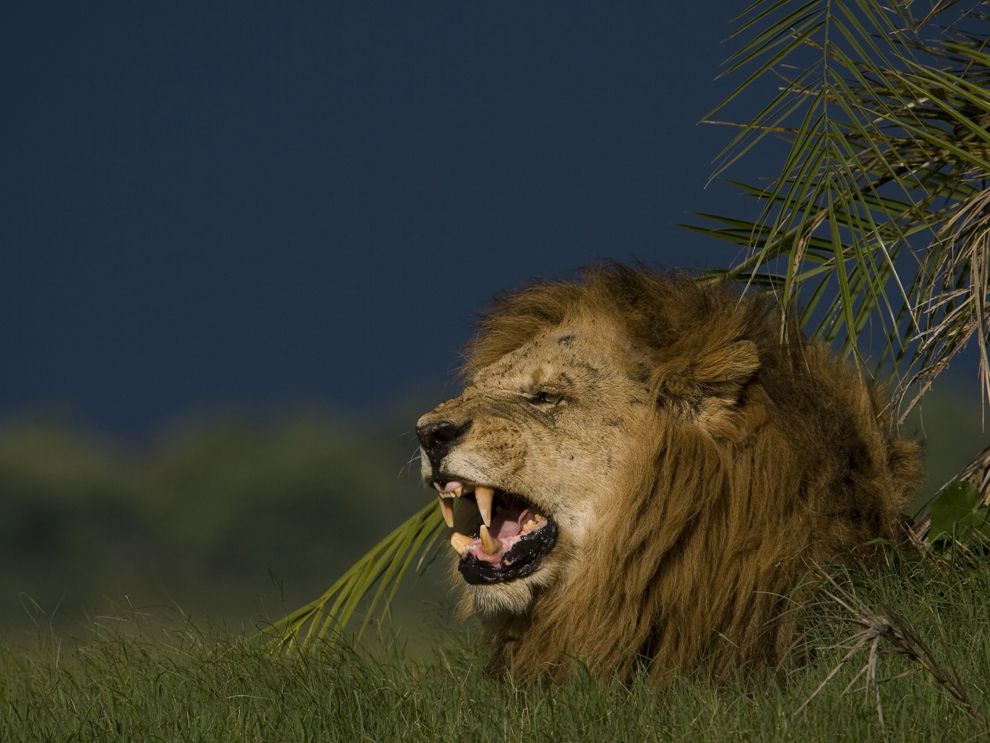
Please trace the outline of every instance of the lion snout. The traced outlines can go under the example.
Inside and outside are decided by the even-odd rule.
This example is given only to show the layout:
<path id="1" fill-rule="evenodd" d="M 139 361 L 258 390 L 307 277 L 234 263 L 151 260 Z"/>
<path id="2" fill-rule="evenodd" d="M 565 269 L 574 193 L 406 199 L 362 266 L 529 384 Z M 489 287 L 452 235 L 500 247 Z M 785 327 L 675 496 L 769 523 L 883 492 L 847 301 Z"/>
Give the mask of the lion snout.
<path id="1" fill-rule="evenodd" d="M 449 420 L 425 421 L 421 419 L 417 428 L 417 435 L 431 465 L 434 473 L 440 472 L 442 460 L 447 456 L 451 447 L 464 436 L 471 426 L 473 421 L 469 420 L 459 423 Z"/>

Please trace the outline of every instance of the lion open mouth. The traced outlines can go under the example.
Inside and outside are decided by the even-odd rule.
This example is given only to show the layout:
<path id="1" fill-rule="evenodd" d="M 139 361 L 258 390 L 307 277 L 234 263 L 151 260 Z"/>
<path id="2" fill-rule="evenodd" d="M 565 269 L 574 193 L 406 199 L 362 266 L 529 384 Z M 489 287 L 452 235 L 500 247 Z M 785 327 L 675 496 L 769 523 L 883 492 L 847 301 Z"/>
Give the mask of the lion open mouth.
<path id="1" fill-rule="evenodd" d="M 455 529 L 451 537 L 451 545 L 461 558 L 458 568 L 465 580 L 472 584 L 488 584 L 509 581 L 532 574 L 557 542 L 557 524 L 521 496 L 486 486 L 472 484 L 459 480 L 447 480 L 443 485 L 435 481 L 440 507 L 447 525 L 452 528 L 464 529 L 467 534 Z M 455 520 L 455 503 L 464 504 L 471 501 L 475 507 L 458 507 Z"/>

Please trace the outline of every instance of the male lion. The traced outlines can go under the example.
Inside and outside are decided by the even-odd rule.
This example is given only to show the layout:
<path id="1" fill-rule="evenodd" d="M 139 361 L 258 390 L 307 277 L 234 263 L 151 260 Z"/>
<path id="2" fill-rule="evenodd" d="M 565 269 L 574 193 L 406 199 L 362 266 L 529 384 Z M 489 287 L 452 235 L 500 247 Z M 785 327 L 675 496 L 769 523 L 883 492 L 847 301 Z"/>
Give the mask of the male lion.
<path id="1" fill-rule="evenodd" d="M 778 661 L 791 643 L 794 625 L 787 601 L 812 561 L 824 561 L 878 538 L 894 537 L 898 513 L 920 476 L 916 445 L 891 437 L 876 395 L 851 368 L 829 357 L 823 347 L 794 341 L 783 344 L 766 300 L 738 295 L 726 286 L 617 266 L 587 270 L 581 283 L 542 283 L 505 298 L 485 317 L 465 364 L 466 389 L 418 420 L 423 478 L 436 488 L 463 579 L 466 608 L 478 615 L 494 639 L 499 665 L 518 672 L 564 672 L 575 657 L 596 672 L 626 675 L 640 664 L 660 678 L 671 669 L 687 670 L 706 659 L 719 675 L 733 668 Z"/>

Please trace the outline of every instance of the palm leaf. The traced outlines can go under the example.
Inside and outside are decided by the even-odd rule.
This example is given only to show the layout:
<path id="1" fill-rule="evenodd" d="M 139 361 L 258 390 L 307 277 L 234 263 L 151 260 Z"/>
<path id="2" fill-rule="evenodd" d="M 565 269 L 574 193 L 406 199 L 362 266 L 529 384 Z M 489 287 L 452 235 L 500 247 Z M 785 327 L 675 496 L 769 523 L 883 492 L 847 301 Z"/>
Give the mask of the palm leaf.
<path id="1" fill-rule="evenodd" d="M 263 634 L 285 649 L 304 649 L 313 643 L 336 638 L 349 623 L 362 601 L 377 584 L 377 589 L 365 611 L 365 617 L 358 632 L 360 637 L 379 605 L 385 611 L 413 560 L 420 555 L 420 566 L 427 562 L 432 549 L 445 526 L 440 512 L 433 501 L 409 518 L 364 555 L 340 577 L 317 599 L 296 610 L 263 630 Z"/>

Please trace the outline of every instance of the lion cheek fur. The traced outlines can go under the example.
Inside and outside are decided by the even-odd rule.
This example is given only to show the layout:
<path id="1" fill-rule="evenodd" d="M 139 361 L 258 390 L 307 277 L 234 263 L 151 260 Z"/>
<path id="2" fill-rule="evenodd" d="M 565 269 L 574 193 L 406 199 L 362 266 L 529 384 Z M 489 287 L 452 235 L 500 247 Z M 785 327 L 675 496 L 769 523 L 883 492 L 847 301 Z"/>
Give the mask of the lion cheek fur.
<path id="1" fill-rule="evenodd" d="M 895 537 L 897 514 L 921 476 L 916 445 L 893 437 L 874 388 L 865 385 L 853 369 L 829 357 L 825 349 L 795 340 L 783 344 L 764 300 L 741 297 L 725 285 L 700 285 L 686 278 L 617 267 L 587 271 L 582 284 L 541 284 L 506 298 L 489 314 L 471 348 L 466 372 L 469 376 L 510 358 L 535 340 L 566 326 L 567 350 L 581 346 L 571 328 L 594 335 L 598 327 L 610 328 L 595 341 L 604 348 L 605 370 L 620 382 L 604 396 L 603 409 L 587 423 L 595 430 L 558 430 L 561 440 L 542 446 L 513 423 L 513 440 L 529 440 L 524 460 L 507 463 L 540 478 L 534 459 L 548 463 L 577 455 L 575 466 L 593 474 L 581 497 L 566 505 L 574 520 L 542 569 L 525 579 L 494 586 L 468 587 L 461 608 L 479 616 L 497 648 L 499 664 L 522 675 L 569 673 L 575 658 L 597 673 L 625 676 L 643 665 L 659 680 L 707 661 L 718 675 L 779 662 L 795 639 L 795 606 L 807 589 L 802 583 L 810 564 L 851 554 L 870 539 Z M 485 445 L 510 445 L 489 434 Z"/>

